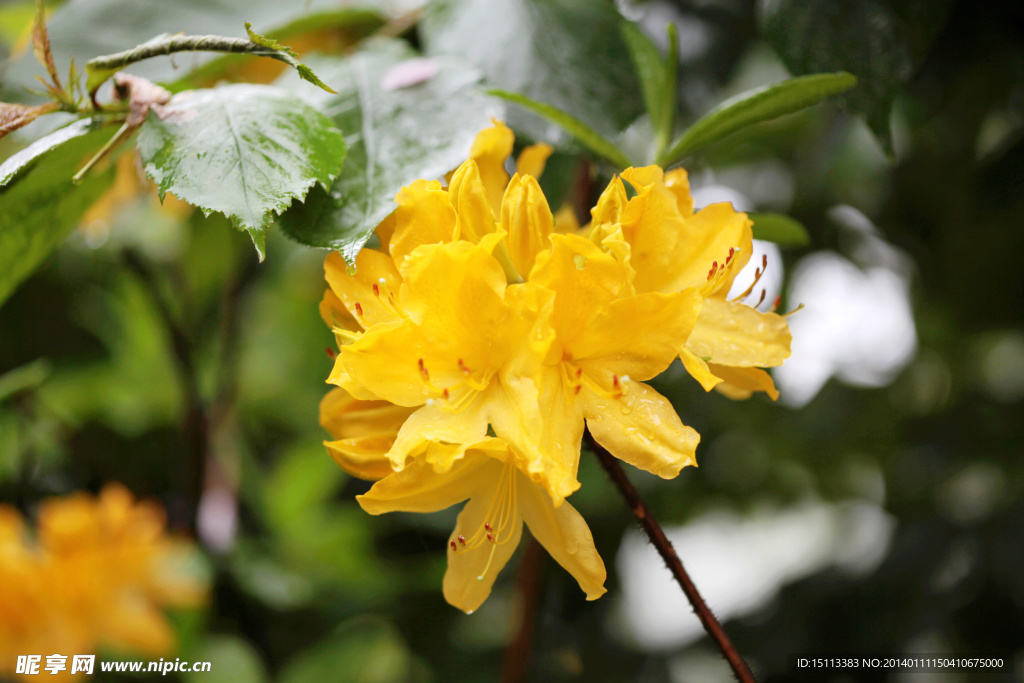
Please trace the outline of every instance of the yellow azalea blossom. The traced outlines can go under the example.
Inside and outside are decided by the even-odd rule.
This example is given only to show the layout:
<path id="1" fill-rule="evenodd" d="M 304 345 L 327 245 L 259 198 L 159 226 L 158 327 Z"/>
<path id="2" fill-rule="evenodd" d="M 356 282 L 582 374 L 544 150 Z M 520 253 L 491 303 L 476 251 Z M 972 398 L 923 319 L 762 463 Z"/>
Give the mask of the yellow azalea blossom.
<path id="1" fill-rule="evenodd" d="M 537 426 L 551 423 L 540 412 L 535 374 L 555 339 L 549 323 L 554 293 L 531 283 L 509 286 L 501 266 L 484 247 L 461 241 L 417 247 L 395 271 L 386 255 L 364 249 L 357 259 L 355 276 L 350 274 L 339 257 L 328 257 L 324 267 L 332 290 L 321 307 L 326 317 L 343 325 L 349 315 L 363 331 L 334 328 L 343 343 L 328 381 L 345 389 L 351 397 L 364 401 L 381 400 L 415 410 L 404 423 L 388 453 L 395 470 L 403 468 L 409 456 L 430 441 L 448 445 L 448 449 L 432 449 L 427 459 L 442 473 L 464 454 L 465 446 L 486 437 L 489 425 L 515 449 L 525 473 L 543 479 L 556 503 L 580 486 L 575 478 L 578 458 L 553 458 L 537 447 Z M 339 304 L 345 312 L 331 312 Z M 575 434 L 576 449 L 581 435 Z"/>
<path id="2" fill-rule="evenodd" d="M 11 672 L 19 653 L 91 653 L 104 646 L 157 657 L 173 652 L 175 635 L 162 610 L 166 606 L 197 607 L 206 600 L 205 583 L 183 568 L 195 548 L 183 541 L 172 540 L 165 534 L 163 511 L 153 503 L 137 503 L 124 487 L 112 484 L 104 488 L 98 498 L 82 493 L 45 501 L 39 511 L 35 544 L 30 544 L 20 515 L 10 507 L 0 505 L 0 675 Z"/>
<path id="3" fill-rule="evenodd" d="M 520 540 L 524 522 L 536 539 L 560 565 L 572 574 L 590 601 L 605 594 L 606 569 L 595 547 L 590 530 L 577 511 L 566 502 L 556 507 L 545 489 L 523 474 L 505 443 L 496 438 L 486 438 L 469 446 L 464 455 L 445 472 L 437 472 L 425 456 L 414 458 L 407 467 L 380 480 L 366 494 L 356 497 L 363 509 L 372 514 L 400 511 L 425 513 L 438 511 L 468 500 L 458 518 L 448 543 L 448 565 L 443 584 L 444 596 L 450 604 L 468 613 L 475 611 L 488 598 L 497 575 L 511 557 Z"/>
<path id="4" fill-rule="evenodd" d="M 713 204 L 695 213 L 686 173 L 681 168 L 664 173 L 660 167 L 628 168 L 621 176 L 637 190 L 637 195 L 629 200 L 621 179 L 613 178 L 592 213 L 591 239 L 634 269 L 637 292 L 670 292 L 697 288 L 703 298 L 696 324 L 677 352 L 689 372 L 708 390 L 717 387 L 732 398 L 746 398 L 754 391 L 766 391 L 774 400 L 778 395 L 770 376 L 761 368 L 777 366 L 789 356 L 791 337 L 785 318 L 773 312 L 763 313 L 743 302 L 754 287 L 732 301 L 726 298 L 734 279 L 752 254 L 752 236 L 750 219 L 727 203 Z"/>
<path id="5" fill-rule="evenodd" d="M 552 248 L 540 254 L 529 280 L 556 292 L 551 319 L 557 337 L 554 347 L 539 370 L 542 411 L 556 438 L 540 447 L 549 449 L 549 457 L 578 458 L 584 419 L 593 437 L 616 457 L 664 478 L 675 477 L 682 467 L 693 464 L 699 434 L 682 423 L 669 401 L 643 382 L 663 372 L 676 356 L 678 344 L 689 336 L 700 306 L 700 296 L 693 288 L 667 294 L 658 292 L 634 293 L 631 269 L 579 235 L 551 235 Z"/>

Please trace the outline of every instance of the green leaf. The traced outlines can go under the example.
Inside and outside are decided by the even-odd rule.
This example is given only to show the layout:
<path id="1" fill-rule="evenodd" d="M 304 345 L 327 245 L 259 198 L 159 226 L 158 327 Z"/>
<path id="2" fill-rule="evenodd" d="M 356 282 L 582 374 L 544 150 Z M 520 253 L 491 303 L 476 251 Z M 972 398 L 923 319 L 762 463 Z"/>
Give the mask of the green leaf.
<path id="1" fill-rule="evenodd" d="M 843 70 L 857 76 L 860 86 L 845 98 L 846 104 L 854 113 L 862 114 L 890 157 L 893 153 L 889 118 L 892 103 L 924 59 L 932 43 L 945 23 L 953 0 L 776 0 L 763 3 L 764 36 L 780 55 L 787 68 L 795 75 Z"/>
<path id="2" fill-rule="evenodd" d="M 338 94 L 328 86 L 313 72 L 311 68 L 297 60 L 298 54 L 293 50 L 277 41 L 261 35 L 253 31 L 251 22 L 245 22 L 245 28 L 251 42 L 282 53 L 280 58 L 294 68 L 302 79 L 311 83 L 332 94 Z"/>
<path id="3" fill-rule="evenodd" d="M 632 165 L 627 155 L 613 143 L 602 136 L 583 122 L 551 105 L 535 101 L 523 95 L 499 90 L 489 90 L 490 94 L 515 103 L 532 111 L 557 124 L 571 134 L 581 143 L 595 153 L 611 162 L 618 167 L 623 169 Z"/>
<path id="4" fill-rule="evenodd" d="M 672 137 L 676 104 L 676 68 L 678 57 L 677 33 L 674 25 L 670 24 L 668 28 L 669 42 L 668 51 L 664 60 L 652 41 L 634 23 L 624 23 L 622 27 L 623 38 L 629 49 L 632 62 L 640 81 L 648 114 L 657 142 L 658 154 L 662 151 Z"/>
<path id="5" fill-rule="evenodd" d="M 0 167 L 0 305 L 4 302 L 19 283 L 41 264 L 75 226 L 87 209 L 113 181 L 113 172 L 91 172 L 77 185 L 72 184 L 71 178 L 80 164 L 93 155 L 114 133 L 116 127 L 104 127 L 90 120 L 80 120 L 43 138 L 6 160 Z"/>
<path id="6" fill-rule="evenodd" d="M 659 157 L 658 164 L 665 166 L 670 165 L 696 149 L 716 141 L 743 128 L 809 107 L 824 99 L 849 89 L 858 82 L 850 73 L 840 72 L 832 74 L 818 74 L 791 79 L 745 92 L 720 104 L 688 128 L 669 150 Z"/>
<path id="7" fill-rule="evenodd" d="M 545 0 L 440 0 L 432 3 L 420 26 L 427 55 L 453 54 L 481 68 L 491 86 L 505 91 L 520 93 L 533 100 L 547 103 L 570 114 L 607 137 L 611 137 L 628 126 L 641 112 L 641 95 L 620 30 L 623 20 L 611 1 Z M 536 139 L 549 137 L 548 126 L 532 116 L 512 116 L 509 124 Z"/>
<path id="8" fill-rule="evenodd" d="M 189 91 L 176 95 L 166 107 L 151 112 L 139 131 L 138 146 L 147 174 L 156 182 L 161 198 L 168 192 L 208 213 L 219 212 L 250 233 L 262 261 L 264 233 L 273 216 L 288 207 L 294 199 L 302 200 L 316 183 L 326 187 L 339 175 L 345 156 L 345 140 L 327 117 L 283 90 L 266 86 L 235 84 L 210 89 Z"/>
<path id="9" fill-rule="evenodd" d="M 324 58 L 313 63 L 319 73 L 338 88 L 338 96 L 329 96 L 307 89 L 296 91 L 318 103 L 348 136 L 349 152 L 345 167 L 329 192 L 314 189 L 303 204 L 295 204 L 279 221 L 285 232 L 304 245 L 337 249 L 351 263 L 376 226 L 395 208 L 394 197 L 401 187 L 421 178 L 430 179 L 443 176 L 467 158 L 477 132 L 491 125 L 491 117 L 502 115 L 501 105 L 479 92 L 479 71 L 445 57 L 434 61 L 438 72 L 426 80 L 407 87 L 384 89 L 381 82 L 393 68 L 419 55 L 401 40 L 372 41 L 365 49 L 347 58 Z"/>
<path id="10" fill-rule="evenodd" d="M 770 213 L 749 213 L 748 217 L 753 221 L 753 238 L 773 242 L 783 246 L 808 246 L 811 241 L 808 231 L 801 223 L 786 215 Z"/>

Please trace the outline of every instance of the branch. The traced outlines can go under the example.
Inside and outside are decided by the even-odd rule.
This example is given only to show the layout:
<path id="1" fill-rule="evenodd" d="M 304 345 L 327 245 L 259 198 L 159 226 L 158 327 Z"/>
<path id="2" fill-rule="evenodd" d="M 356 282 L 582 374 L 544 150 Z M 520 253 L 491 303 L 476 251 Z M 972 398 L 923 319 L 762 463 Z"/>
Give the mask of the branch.
<path id="1" fill-rule="evenodd" d="M 505 652 L 501 676 L 502 683 L 518 683 L 526 680 L 537 616 L 545 555 L 539 543 L 532 536 L 528 541 L 519 571 L 520 601 L 520 619 L 519 630 L 514 638 L 508 645 Z"/>
<path id="2" fill-rule="evenodd" d="M 209 436 L 209 417 L 200 392 L 196 363 L 190 340 L 172 312 L 160 289 L 156 275 L 137 252 L 128 249 L 123 255 L 125 266 L 140 279 L 150 296 L 169 334 L 176 367 L 182 387 L 185 403 L 181 431 L 184 453 L 186 457 L 186 480 L 183 493 L 188 507 L 188 526 L 191 533 L 196 536 L 196 512 L 202 494 L 207 455 L 210 451 Z"/>
<path id="3" fill-rule="evenodd" d="M 682 589 L 705 629 L 712 638 L 731 667 L 736 678 L 743 683 L 754 683 L 756 679 L 703 599 L 685 570 L 679 557 L 645 502 L 640 496 L 615 458 L 594 440 L 589 431 L 586 436 L 589 445 L 626 501 L 651 542 L 656 548 Z"/>
<path id="4" fill-rule="evenodd" d="M 177 34 L 163 34 L 131 49 L 114 54 L 95 58 L 86 63 L 87 89 L 91 100 L 98 109 L 96 94 L 100 86 L 114 74 L 129 65 L 152 58 L 180 52 L 195 52 L 199 51 L 249 55 L 272 58 L 290 65 L 298 71 L 300 77 L 331 93 L 335 92 L 320 80 L 309 67 L 298 61 L 296 53 L 278 42 L 255 33 L 248 22 L 245 27 L 250 38 L 246 39 L 209 35 L 200 36 Z"/>

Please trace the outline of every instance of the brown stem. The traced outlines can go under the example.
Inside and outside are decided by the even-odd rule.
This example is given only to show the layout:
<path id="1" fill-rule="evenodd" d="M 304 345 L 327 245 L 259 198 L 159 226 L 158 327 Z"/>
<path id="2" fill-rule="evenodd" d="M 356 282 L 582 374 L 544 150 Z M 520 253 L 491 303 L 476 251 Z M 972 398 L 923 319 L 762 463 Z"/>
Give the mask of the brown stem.
<path id="1" fill-rule="evenodd" d="M 185 403 L 181 431 L 184 452 L 187 464 L 186 471 L 187 480 L 184 485 L 184 496 L 188 511 L 187 527 L 192 534 L 196 535 L 196 513 L 202 492 L 207 453 L 209 449 L 209 417 L 200 392 L 196 365 L 190 341 L 163 295 L 156 275 L 139 253 L 128 249 L 123 256 L 125 264 L 144 284 L 165 325 L 170 338 L 176 367 L 182 387 Z"/>
<path id="2" fill-rule="evenodd" d="M 746 663 L 737 651 L 720 624 L 701 596 L 685 570 L 679 557 L 645 502 L 640 496 L 615 458 L 588 434 L 587 438 L 589 445 L 623 496 L 651 542 L 655 547 L 679 584 L 705 629 L 730 665 L 737 680 L 743 683 L 754 683 L 755 679 Z"/>
<path id="3" fill-rule="evenodd" d="M 501 677 L 502 683 L 515 683 L 525 681 L 532 648 L 533 637 L 536 621 L 543 574 L 543 567 L 545 555 L 539 543 L 531 537 L 526 547 L 519 573 L 521 620 L 517 634 L 507 647 L 504 658 Z"/>

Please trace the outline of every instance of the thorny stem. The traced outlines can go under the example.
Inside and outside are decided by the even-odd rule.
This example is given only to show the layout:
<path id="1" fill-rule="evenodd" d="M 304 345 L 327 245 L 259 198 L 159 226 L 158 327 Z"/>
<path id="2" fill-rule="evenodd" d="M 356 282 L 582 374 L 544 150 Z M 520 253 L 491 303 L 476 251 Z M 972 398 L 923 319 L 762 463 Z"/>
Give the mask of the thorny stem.
<path id="1" fill-rule="evenodd" d="M 645 502 L 640 496 L 615 458 L 587 433 L 588 443 L 620 492 L 651 542 L 655 547 L 679 584 L 705 629 L 730 665 L 737 680 L 743 683 L 754 683 L 755 679 L 746 663 L 737 651 L 722 627 L 701 596 L 683 566 L 679 557 Z"/>
<path id="2" fill-rule="evenodd" d="M 518 683 L 526 680 L 538 610 L 538 603 L 541 592 L 545 554 L 536 539 L 530 537 L 519 569 L 520 609 L 521 620 L 517 634 L 507 646 L 504 657 L 501 676 L 502 683 Z"/>

